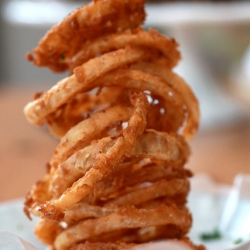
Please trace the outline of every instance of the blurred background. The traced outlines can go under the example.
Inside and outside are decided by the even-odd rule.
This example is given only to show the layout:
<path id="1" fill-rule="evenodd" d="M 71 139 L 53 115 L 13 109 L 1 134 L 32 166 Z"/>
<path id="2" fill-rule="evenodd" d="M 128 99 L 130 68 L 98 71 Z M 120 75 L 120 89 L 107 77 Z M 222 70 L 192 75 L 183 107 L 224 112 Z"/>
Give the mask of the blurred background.
<path id="1" fill-rule="evenodd" d="M 145 28 L 154 27 L 167 36 L 175 38 L 179 44 L 183 59 L 176 70 L 192 87 L 200 102 L 201 114 L 201 123 L 199 132 L 191 143 L 192 153 L 188 166 L 195 173 L 205 173 L 210 175 L 217 181 L 227 184 L 231 184 L 235 175 L 239 173 L 250 173 L 250 1 L 147 1 L 146 6 L 148 15 L 145 24 Z M 32 99 L 32 95 L 36 92 L 47 90 L 66 75 L 62 74 L 55 74 L 44 68 L 36 68 L 25 59 L 25 54 L 36 46 L 39 40 L 53 24 L 60 22 L 72 10 L 90 1 L 10 0 L 0 1 L 0 115 L 0 201 L 23 197 L 32 184 L 45 173 L 45 165 L 52 155 L 57 144 L 56 140 L 49 135 L 46 130 L 32 126 L 26 121 L 22 111 L 24 105 Z"/>

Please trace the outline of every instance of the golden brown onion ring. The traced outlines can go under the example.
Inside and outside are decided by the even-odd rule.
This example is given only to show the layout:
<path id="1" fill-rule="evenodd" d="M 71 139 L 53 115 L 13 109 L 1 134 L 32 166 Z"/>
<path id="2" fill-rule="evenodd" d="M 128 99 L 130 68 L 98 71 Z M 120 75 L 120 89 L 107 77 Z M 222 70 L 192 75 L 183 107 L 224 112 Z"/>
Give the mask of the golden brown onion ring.
<path id="1" fill-rule="evenodd" d="M 177 48 L 178 45 L 174 39 L 169 39 L 165 36 L 160 34 L 157 30 L 151 29 L 148 31 L 146 31 L 141 28 L 138 28 L 134 30 L 126 30 L 126 31 L 113 34 L 110 34 L 98 37 L 96 39 L 85 42 L 77 55 L 72 60 L 72 65 L 70 64 L 72 71 L 76 67 L 83 64 L 90 59 L 108 52 L 120 49 L 129 46 L 133 47 L 133 46 L 151 49 L 155 49 L 160 51 L 164 55 L 166 60 L 165 67 L 173 68 L 177 64 L 180 59 L 180 54 Z"/>
<path id="2" fill-rule="evenodd" d="M 37 66 L 47 66 L 52 70 L 57 72 L 67 70 L 68 68 L 67 60 L 70 60 L 79 50 L 84 42 L 107 33 L 115 33 L 130 28 L 134 28 L 143 23 L 145 17 L 144 4 L 144 0 L 134 0 L 127 4 L 127 2 L 123 0 L 110 1 L 108 0 L 95 0 L 94 2 L 77 9 L 70 14 L 59 24 L 54 26 L 40 41 L 37 48 L 33 50 L 34 55 L 28 54 L 27 58 L 32 61 Z"/>
<path id="3" fill-rule="evenodd" d="M 161 206 L 155 209 L 136 209 L 132 207 L 125 207 L 120 209 L 119 211 L 100 218 L 81 221 L 78 224 L 67 229 L 57 236 L 55 243 L 55 247 L 63 250 L 68 248 L 74 244 L 80 241 L 86 240 L 91 237 L 96 236 L 108 232 L 118 230 L 125 228 L 138 228 L 150 226 L 172 224 L 178 226 L 182 231 L 187 232 L 191 225 L 192 219 L 189 213 L 180 209 L 173 205 L 169 207 Z"/>
<path id="4" fill-rule="evenodd" d="M 85 92 L 99 86 L 93 85 L 93 81 L 99 78 L 109 72 L 119 67 L 125 66 L 125 65 L 136 62 L 149 55 L 144 50 L 127 47 L 127 48 L 105 54 L 101 56 L 90 60 L 83 65 L 78 67 L 74 70 L 76 75 L 73 75 L 60 81 L 49 90 L 42 95 L 41 97 L 26 105 L 24 109 L 24 112 L 27 118 L 32 124 L 41 125 L 46 121 L 46 116 L 53 112 L 62 105 L 67 102 L 73 99 L 77 93 L 81 92 Z M 98 85 L 103 87 L 103 84 Z M 98 71 L 98 74 L 95 73 Z"/>

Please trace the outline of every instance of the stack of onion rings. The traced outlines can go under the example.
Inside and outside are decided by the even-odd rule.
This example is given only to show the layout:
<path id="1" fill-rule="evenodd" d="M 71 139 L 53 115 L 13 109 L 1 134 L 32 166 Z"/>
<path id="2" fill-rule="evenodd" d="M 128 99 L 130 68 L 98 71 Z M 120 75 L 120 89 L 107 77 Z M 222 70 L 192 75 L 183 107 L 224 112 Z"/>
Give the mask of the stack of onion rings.
<path id="1" fill-rule="evenodd" d="M 52 134 L 61 139 L 47 167 L 48 171 L 43 178 L 33 186 L 26 197 L 25 211 L 29 218 L 31 213 L 41 218 L 36 228 L 36 235 L 43 242 L 58 250 L 75 249 L 110 249 L 104 246 L 115 246 L 119 249 L 126 249 L 132 245 L 165 238 L 185 239 L 192 223 L 192 217 L 186 206 L 186 200 L 189 190 L 189 178 L 193 174 L 184 167 L 190 153 L 187 142 L 197 131 L 199 120 L 198 102 L 192 91 L 183 79 L 172 71 L 180 59 L 177 43 L 152 29 L 147 31 L 140 27 L 145 17 L 143 0 L 96 0 L 74 11 L 59 24 L 52 28 L 28 57 L 36 66 L 46 66 L 55 71 L 68 71 L 70 75 L 42 94 L 37 94 L 35 100 L 26 105 L 24 111 L 28 121 L 35 125 L 47 124 Z"/>

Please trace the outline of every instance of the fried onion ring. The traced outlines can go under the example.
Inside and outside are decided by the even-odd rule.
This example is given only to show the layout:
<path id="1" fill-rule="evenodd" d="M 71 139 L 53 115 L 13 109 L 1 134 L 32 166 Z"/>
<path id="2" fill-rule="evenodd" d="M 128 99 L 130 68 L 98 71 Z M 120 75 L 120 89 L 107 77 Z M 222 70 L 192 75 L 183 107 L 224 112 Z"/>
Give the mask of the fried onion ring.
<path id="1" fill-rule="evenodd" d="M 142 0 L 134 0 L 129 2 L 122 0 L 117 0 L 113 1 L 105 0 L 95 0 L 94 2 L 76 10 L 71 13 L 59 24 L 54 26 L 39 43 L 38 47 L 33 50 L 34 55 L 28 53 L 27 58 L 37 66 L 47 66 L 52 70 L 56 72 L 64 71 L 68 69 L 67 59 L 73 57 L 87 40 L 95 38 L 97 35 L 109 33 L 115 33 L 130 28 L 134 28 L 141 24 L 145 20 L 144 1 Z"/>
<path id="2" fill-rule="evenodd" d="M 187 232 L 191 226 L 192 220 L 191 215 L 185 211 L 182 210 L 173 205 L 174 206 L 161 206 L 155 209 L 136 209 L 132 207 L 126 207 L 122 208 L 118 211 L 109 215 L 104 216 L 98 219 L 92 220 L 85 220 L 67 229 L 60 234 L 58 236 L 55 241 L 55 247 L 58 249 L 66 249 L 71 246 L 75 243 L 80 241 L 85 240 L 94 235 L 96 236 L 109 231 L 115 231 L 116 229 L 127 228 L 134 228 L 157 225 L 174 224 L 180 227 L 183 232 Z"/>

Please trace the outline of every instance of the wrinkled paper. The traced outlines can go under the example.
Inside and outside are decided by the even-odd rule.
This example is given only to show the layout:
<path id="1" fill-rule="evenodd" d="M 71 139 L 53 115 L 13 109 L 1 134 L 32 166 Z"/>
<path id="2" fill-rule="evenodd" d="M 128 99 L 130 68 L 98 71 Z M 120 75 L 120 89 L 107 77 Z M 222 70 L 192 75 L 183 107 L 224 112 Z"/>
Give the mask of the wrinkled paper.
<path id="1" fill-rule="evenodd" d="M 0 249 L 3 250 L 38 250 L 38 249 L 28 242 L 18 237 L 17 236 L 6 231 L 0 231 Z"/>

